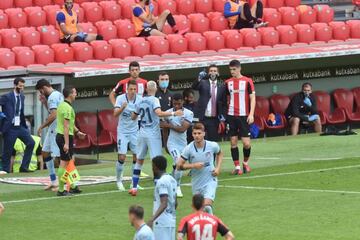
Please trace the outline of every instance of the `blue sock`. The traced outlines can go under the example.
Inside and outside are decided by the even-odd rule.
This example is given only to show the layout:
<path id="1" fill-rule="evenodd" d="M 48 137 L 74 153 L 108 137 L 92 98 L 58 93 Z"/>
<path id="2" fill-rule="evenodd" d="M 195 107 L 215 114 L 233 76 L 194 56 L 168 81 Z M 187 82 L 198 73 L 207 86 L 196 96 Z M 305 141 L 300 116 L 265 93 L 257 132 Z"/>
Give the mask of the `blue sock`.
<path id="1" fill-rule="evenodd" d="M 122 181 L 122 175 L 124 166 L 124 162 L 116 161 L 116 178 L 117 182 Z"/>
<path id="2" fill-rule="evenodd" d="M 204 212 L 209 213 L 207 214 L 213 215 L 213 210 L 211 205 L 206 205 L 204 208 Z"/>
<path id="3" fill-rule="evenodd" d="M 56 184 L 56 176 L 54 164 L 54 160 L 53 160 L 50 155 L 49 157 L 45 158 L 44 160 L 49 173 L 50 178 L 51 182 L 52 185 Z"/>
<path id="4" fill-rule="evenodd" d="M 142 166 L 140 164 L 136 163 L 134 167 L 132 180 L 133 182 L 133 188 L 136 189 L 137 189 L 138 183 L 139 183 L 139 179 L 141 172 L 141 170 Z"/>
<path id="5" fill-rule="evenodd" d="M 184 171 L 178 170 L 175 169 L 174 172 L 174 177 L 177 182 L 177 186 L 179 187 L 181 183 L 181 180 L 183 172 Z"/>

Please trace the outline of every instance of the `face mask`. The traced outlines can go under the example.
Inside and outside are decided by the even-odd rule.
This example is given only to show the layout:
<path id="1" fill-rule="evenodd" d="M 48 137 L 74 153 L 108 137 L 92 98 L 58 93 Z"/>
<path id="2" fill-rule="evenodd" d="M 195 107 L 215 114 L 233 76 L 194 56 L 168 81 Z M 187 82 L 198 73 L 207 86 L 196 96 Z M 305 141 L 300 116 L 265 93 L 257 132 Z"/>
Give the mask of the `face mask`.
<path id="1" fill-rule="evenodd" d="M 304 96 L 307 97 L 311 96 L 310 95 L 309 93 L 305 93 L 304 91 Z"/>
<path id="2" fill-rule="evenodd" d="M 150 0 L 146 0 L 145 3 L 145 5 L 149 5 L 150 4 Z"/>
<path id="3" fill-rule="evenodd" d="M 16 86 L 15 90 L 17 93 L 21 93 L 22 89 L 17 87 Z"/>
<path id="4" fill-rule="evenodd" d="M 68 11 L 72 9 L 73 5 L 72 3 L 68 4 L 65 4 L 65 7 Z"/>
<path id="5" fill-rule="evenodd" d="M 218 80 L 217 79 L 219 76 L 219 74 L 209 74 L 209 79 L 212 81 Z"/>
<path id="6" fill-rule="evenodd" d="M 164 89 L 168 88 L 169 84 L 169 81 L 161 81 L 159 84 L 160 88 Z"/>

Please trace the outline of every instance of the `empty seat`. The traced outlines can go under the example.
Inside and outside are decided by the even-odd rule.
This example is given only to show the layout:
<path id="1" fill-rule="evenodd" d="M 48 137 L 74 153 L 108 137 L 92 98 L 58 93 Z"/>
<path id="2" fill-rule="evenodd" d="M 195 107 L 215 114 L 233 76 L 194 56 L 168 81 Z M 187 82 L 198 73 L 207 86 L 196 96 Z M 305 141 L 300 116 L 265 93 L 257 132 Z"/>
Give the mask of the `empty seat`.
<path id="1" fill-rule="evenodd" d="M 255 117 L 257 120 L 256 122 L 259 127 L 263 126 L 263 128 L 271 130 L 278 129 L 282 129 L 285 127 L 285 123 L 283 121 L 281 124 L 274 126 L 270 125 L 267 121 L 267 119 L 270 113 L 270 105 L 269 100 L 265 97 L 260 96 L 256 96 L 256 102 L 255 113 Z"/>
<path id="2" fill-rule="evenodd" d="M 189 19 L 184 15 L 174 15 L 174 20 L 175 18 L 177 28 L 180 30 L 188 28 L 191 29 L 191 23 Z"/>
<path id="3" fill-rule="evenodd" d="M 126 39 L 137 36 L 136 35 L 135 30 L 133 23 L 129 22 L 131 21 L 127 19 L 122 19 L 114 22 L 115 25 L 117 29 L 118 38 Z"/>
<path id="4" fill-rule="evenodd" d="M 316 13 L 317 17 L 317 22 L 321 22 L 328 23 L 332 21 L 333 21 L 334 17 L 334 10 L 330 7 L 327 5 L 315 5 L 313 8 Z"/>
<path id="5" fill-rule="evenodd" d="M 224 17 L 222 13 L 215 12 L 211 12 L 207 14 L 208 19 L 209 17 L 210 25 L 210 29 L 213 31 L 222 31 L 226 29 L 228 29 L 229 24 L 228 23 L 227 19 Z"/>
<path id="6" fill-rule="evenodd" d="M 189 51 L 198 52 L 205 50 L 206 50 L 206 40 L 201 34 L 197 33 L 189 33 L 185 35 L 186 40 L 187 38 L 188 44 L 188 49 Z"/>
<path id="7" fill-rule="evenodd" d="M 39 64 L 43 64 L 46 65 L 52 62 L 54 62 L 55 58 L 54 51 L 49 46 L 45 45 L 36 45 L 32 47 L 35 57 L 35 62 Z"/>
<path id="8" fill-rule="evenodd" d="M 2 29 L 1 28 L 0 33 L 2 40 L 2 47 L 8 48 L 12 48 L 17 46 L 21 46 L 21 35 L 14 29 Z"/>
<path id="9" fill-rule="evenodd" d="M 52 4 L 52 0 L 33 0 L 33 6 L 37 6 L 41 7 L 45 6 L 50 5 Z"/>
<path id="10" fill-rule="evenodd" d="M 94 23 L 88 22 L 86 23 L 79 23 L 79 24 L 81 27 L 83 31 L 84 32 L 88 33 L 92 33 L 97 34 L 97 28 L 92 24 Z"/>
<path id="11" fill-rule="evenodd" d="M 11 66 L 15 65 L 15 55 L 10 49 L 4 48 L 0 48 L 0 67 L 3 68 L 7 68 Z"/>
<path id="12" fill-rule="evenodd" d="M 262 44 L 265 45 L 269 46 L 273 46 L 279 43 L 279 33 L 272 27 L 264 27 L 266 28 L 262 28 L 258 29 L 259 33 L 261 34 Z"/>
<path id="13" fill-rule="evenodd" d="M 95 2 L 84 2 L 86 3 L 82 3 L 81 6 L 84 10 L 85 14 L 85 17 L 87 21 L 95 23 L 96 22 L 103 20 L 103 16 L 102 7 L 100 6 Z"/>
<path id="14" fill-rule="evenodd" d="M 288 44 L 290 45 L 296 42 L 297 42 L 297 34 L 296 30 L 293 29 L 293 27 L 286 25 L 282 25 L 284 26 L 279 26 L 275 29 L 277 30 L 279 34 L 280 42 L 282 44 Z"/>
<path id="15" fill-rule="evenodd" d="M 316 98 L 318 111 L 320 116 L 321 122 L 325 124 L 338 124 L 345 123 L 346 121 L 346 117 L 344 109 L 337 108 L 336 107 L 332 113 L 330 111 L 331 107 L 330 100 L 330 96 L 327 92 L 321 91 L 314 91 L 313 94 L 314 94 Z"/>
<path id="16" fill-rule="evenodd" d="M 318 41 L 323 41 L 327 42 L 331 40 L 332 38 L 332 28 L 330 27 L 325 23 L 314 23 L 311 25 L 314 30 L 315 30 L 315 39 Z"/>
<path id="17" fill-rule="evenodd" d="M 205 36 L 207 44 L 207 49 L 211 50 L 215 50 L 216 51 L 225 47 L 225 42 L 224 38 L 219 32 L 215 31 L 208 31 L 203 33 L 204 37 Z"/>
<path id="18" fill-rule="evenodd" d="M 79 150 L 86 149 L 91 147 L 91 143 L 89 138 L 90 137 L 86 135 L 84 139 L 81 139 L 76 136 L 74 138 L 74 148 L 75 150 Z"/>
<path id="19" fill-rule="evenodd" d="M 117 28 L 111 23 L 113 22 L 107 21 L 100 21 L 96 23 L 97 28 L 97 32 L 104 37 L 102 38 L 107 41 L 108 40 L 117 38 Z"/>
<path id="20" fill-rule="evenodd" d="M 14 7 L 14 0 L 4 0 L 0 1 L 0 9 L 5 9 L 3 10 Z"/>
<path id="21" fill-rule="evenodd" d="M 32 0 L 14 0 L 14 3 L 15 7 L 20 8 L 24 8 L 33 6 L 33 4 Z"/>
<path id="22" fill-rule="evenodd" d="M 281 25 L 282 19 L 281 20 L 281 15 L 276 9 L 272 8 L 265 8 L 263 11 L 263 20 L 266 22 L 268 22 L 268 26 L 273 27 L 277 27 L 275 26 Z"/>
<path id="23" fill-rule="evenodd" d="M 45 10 L 47 22 L 49 25 L 53 25 L 55 26 L 57 22 L 56 21 L 56 16 L 59 11 L 60 13 L 60 7 L 57 5 L 51 5 L 47 6 L 44 6 L 43 8 L 44 12 Z"/>
<path id="24" fill-rule="evenodd" d="M 211 0 L 194 0 L 195 2 L 195 12 L 197 13 L 201 13 L 206 14 L 212 11 L 213 9 L 213 1 Z M 222 2 L 221 0 L 217 0 L 218 2 Z M 222 9 L 223 10 L 219 11 L 217 12 L 221 12 L 224 10 Z"/>
<path id="25" fill-rule="evenodd" d="M 176 14 L 177 12 L 177 6 L 175 1 L 173 0 L 159 0 L 157 1 L 158 5 L 158 14 L 160 14 L 164 11 L 169 9 L 172 14 Z"/>
<path id="26" fill-rule="evenodd" d="M 259 45 L 261 45 L 261 37 L 260 33 L 255 30 L 256 29 L 245 28 L 243 29 L 240 30 L 240 31 L 243 37 L 243 43 L 245 47 L 255 47 Z"/>
<path id="27" fill-rule="evenodd" d="M 99 118 L 99 122 L 102 128 L 108 132 L 109 132 L 112 138 L 114 143 L 118 142 L 117 141 L 117 130 L 118 118 L 113 116 L 113 110 L 111 109 L 106 109 L 108 110 L 103 110 L 99 112 L 98 116 Z"/>
<path id="28" fill-rule="evenodd" d="M 6 9 L 5 12 L 6 13 L 8 17 L 9 25 L 12 28 L 17 28 L 26 27 L 27 25 L 27 18 L 24 12 L 19 8 L 9 8 L 11 9 Z"/>
<path id="29" fill-rule="evenodd" d="M 146 55 L 150 54 L 150 44 L 143 38 L 139 38 L 135 37 L 133 38 L 129 38 L 128 41 L 131 46 L 132 51 L 132 55 L 135 56 L 142 57 Z"/>
<path id="30" fill-rule="evenodd" d="M 224 10 L 224 4 L 228 1 L 226 0 L 209 0 L 207 1 L 212 1 L 213 9 L 214 11 L 219 12 L 223 12 Z M 207 0 L 203 0 L 205 1 Z"/>
<path id="31" fill-rule="evenodd" d="M 284 0 L 267 0 L 267 6 L 270 8 L 279 8 L 284 6 Z"/>
<path id="32" fill-rule="evenodd" d="M 347 24 L 350 28 L 350 34 L 351 38 L 360 38 L 360 20 L 350 20 L 346 22 Z"/>
<path id="33" fill-rule="evenodd" d="M 8 28 L 8 18 L 7 14 L 4 13 L 3 10 L 0 10 L 0 29 Z"/>
<path id="34" fill-rule="evenodd" d="M 225 40 L 225 44 L 226 48 L 236 49 L 242 46 L 243 46 L 243 37 L 240 33 L 239 31 L 235 30 L 226 30 L 222 31 L 222 35 L 223 35 Z"/>
<path id="35" fill-rule="evenodd" d="M 90 44 L 83 42 L 75 42 L 70 44 L 74 52 L 74 58 L 76 61 L 80 61 L 85 62 L 88 60 L 93 59 L 93 50 L 91 46 L 88 45 Z"/>
<path id="36" fill-rule="evenodd" d="M 201 33 L 202 33 L 209 30 L 209 19 L 207 18 L 202 14 L 192 14 L 188 15 L 188 17 L 191 22 L 191 28 L 192 32 Z"/>
<path id="37" fill-rule="evenodd" d="M 102 7 L 103 11 L 103 13 L 104 19 L 108 20 L 113 21 L 117 20 L 121 18 L 121 7 L 114 1 L 103 1 L 98 4 Z"/>
<path id="38" fill-rule="evenodd" d="M 41 43 L 45 45 L 49 45 L 49 46 L 55 43 L 59 43 L 59 40 L 60 36 L 59 31 L 52 26 L 40 26 L 42 27 L 38 27 L 38 31 L 40 34 Z"/>
<path id="39" fill-rule="evenodd" d="M 36 28 L 30 27 L 26 28 L 22 28 L 18 29 L 19 32 L 21 36 L 23 46 L 31 47 L 31 46 L 40 44 L 41 41 L 40 34 L 39 32 L 34 29 Z"/>
<path id="40" fill-rule="evenodd" d="M 298 24 L 294 26 L 294 27 L 297 32 L 298 40 L 298 42 L 302 43 L 306 43 L 308 44 L 313 41 L 315 40 L 315 33 L 314 29 L 310 26 L 306 24 Z"/>
<path id="41" fill-rule="evenodd" d="M 16 65 L 25 67 L 31 64 L 34 64 L 35 62 L 35 56 L 33 52 L 30 48 L 26 47 L 15 47 L 14 46 L 13 51 L 15 54 L 15 61 Z"/>
<path id="42" fill-rule="evenodd" d="M 355 87 L 357 88 L 353 88 L 352 91 L 352 92 L 354 96 L 354 101 L 356 106 L 356 110 L 359 111 L 360 111 L 360 87 Z"/>
<path id="43" fill-rule="evenodd" d="M 271 96 L 270 99 L 271 108 L 274 114 L 280 114 L 284 124 L 286 125 L 286 121 L 285 112 L 290 102 L 290 98 L 288 96 L 280 94 L 275 94 Z"/>
<path id="44" fill-rule="evenodd" d="M 121 14 L 124 19 L 131 19 L 133 14 L 132 8 L 135 3 L 135 1 L 133 0 L 119 0 L 119 3 L 121 7 Z"/>
<path id="45" fill-rule="evenodd" d="M 177 6 L 177 12 L 180 14 L 187 15 L 195 12 L 195 4 L 194 0 L 176 0 Z"/>
<path id="46" fill-rule="evenodd" d="M 360 122 L 360 111 L 358 111 L 354 112 L 354 96 L 352 91 L 347 89 L 337 89 L 333 92 L 333 96 L 335 101 L 335 105 L 339 108 L 344 110 L 348 121 L 351 122 Z"/>
<path id="47" fill-rule="evenodd" d="M 66 44 L 59 43 L 51 45 L 51 46 L 54 51 L 55 55 L 55 62 L 66 63 L 74 60 L 74 52 L 72 48 L 67 44 Z"/>
<path id="48" fill-rule="evenodd" d="M 150 49 L 151 53 L 157 55 L 161 55 L 169 52 L 169 43 L 164 37 L 156 36 L 151 36 L 147 39 L 150 45 Z"/>
<path id="49" fill-rule="evenodd" d="M 303 24 L 310 24 L 315 23 L 317 19 L 316 14 L 316 12 L 309 6 L 305 5 L 301 5 L 296 8 L 299 14 L 300 18 L 300 23 Z"/>
<path id="50" fill-rule="evenodd" d="M 122 39 L 113 39 L 109 41 L 109 43 L 112 47 L 112 53 L 113 57 L 118 58 L 124 58 L 130 56 L 131 56 L 131 47 L 129 43 L 126 40 Z"/>
<path id="51" fill-rule="evenodd" d="M 291 25 L 291 26 L 295 25 L 299 23 L 299 15 L 297 11 L 294 8 L 290 7 L 282 7 L 277 10 L 279 11 L 281 15 L 282 23 L 284 25 Z"/>
<path id="52" fill-rule="evenodd" d="M 300 5 L 301 4 L 301 0 L 285 0 L 285 5 L 291 7 L 296 7 Z"/>
<path id="53" fill-rule="evenodd" d="M 92 46 L 94 55 L 94 58 L 100 60 L 104 60 L 112 57 L 112 49 L 111 45 L 106 41 L 103 40 L 99 41 L 94 41 L 89 44 Z"/>
<path id="54" fill-rule="evenodd" d="M 176 34 L 171 34 L 166 36 L 169 42 L 169 49 L 171 53 L 181 54 L 182 53 L 188 50 L 188 43 L 187 39 L 180 35 Z"/>
<path id="55" fill-rule="evenodd" d="M 339 21 L 329 22 L 329 26 L 331 26 L 333 31 L 333 39 L 338 40 L 345 40 L 349 38 L 350 36 L 350 27 L 343 22 Z"/>
<path id="56" fill-rule="evenodd" d="M 38 27 L 39 26 L 46 25 L 46 13 L 39 7 L 28 7 L 24 9 L 25 14 L 26 12 L 27 17 L 27 21 L 30 26 Z"/>

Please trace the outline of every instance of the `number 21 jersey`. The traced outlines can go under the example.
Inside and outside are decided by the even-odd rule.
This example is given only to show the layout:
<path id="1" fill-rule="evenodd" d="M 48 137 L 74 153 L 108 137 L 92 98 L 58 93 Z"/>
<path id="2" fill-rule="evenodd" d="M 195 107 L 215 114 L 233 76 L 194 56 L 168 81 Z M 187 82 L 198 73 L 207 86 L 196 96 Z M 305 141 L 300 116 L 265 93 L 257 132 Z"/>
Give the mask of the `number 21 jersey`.
<path id="1" fill-rule="evenodd" d="M 139 115 L 140 119 L 140 130 L 139 132 L 140 136 L 151 138 L 154 137 L 159 137 L 160 135 L 160 120 L 158 116 L 156 115 L 155 110 L 158 108 L 160 108 L 160 104 L 159 99 L 153 96 L 144 96 L 141 100 L 136 106 L 136 114 Z"/>

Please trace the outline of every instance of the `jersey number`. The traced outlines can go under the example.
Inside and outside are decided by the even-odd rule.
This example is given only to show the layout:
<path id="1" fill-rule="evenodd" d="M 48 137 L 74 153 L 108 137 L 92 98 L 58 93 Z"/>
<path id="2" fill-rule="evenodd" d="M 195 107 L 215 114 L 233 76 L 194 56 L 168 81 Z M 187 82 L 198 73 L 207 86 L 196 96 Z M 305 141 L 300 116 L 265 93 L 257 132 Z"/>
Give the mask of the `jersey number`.
<path id="1" fill-rule="evenodd" d="M 195 240 L 214 240 L 213 233 L 213 225 L 211 224 L 205 224 L 203 230 L 201 234 L 201 231 L 200 226 L 201 225 L 197 224 L 193 226 L 192 231 L 195 235 Z"/>
<path id="2" fill-rule="evenodd" d="M 142 120 L 144 119 L 144 118 L 146 114 L 147 114 L 149 122 L 150 123 L 152 123 L 152 120 L 150 110 L 149 108 L 143 109 L 145 108 L 140 108 L 140 117 L 142 122 L 147 122 Z"/>

